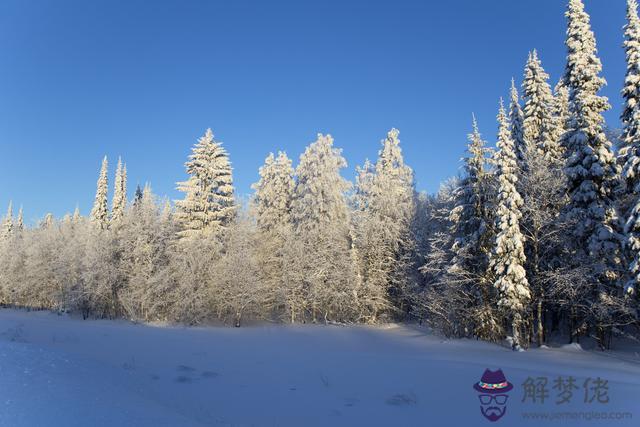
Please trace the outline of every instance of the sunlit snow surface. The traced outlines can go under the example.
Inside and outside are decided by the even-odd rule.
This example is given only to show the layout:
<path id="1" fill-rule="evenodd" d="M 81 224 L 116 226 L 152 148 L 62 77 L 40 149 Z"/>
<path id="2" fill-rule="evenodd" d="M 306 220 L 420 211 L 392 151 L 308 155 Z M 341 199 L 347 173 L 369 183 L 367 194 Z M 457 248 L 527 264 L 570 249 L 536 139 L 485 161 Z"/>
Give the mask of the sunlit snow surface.
<path id="1" fill-rule="evenodd" d="M 616 426 L 638 425 L 640 418 L 640 358 L 633 348 L 607 353 L 584 351 L 575 346 L 552 349 L 536 349 L 519 353 L 491 344 L 470 340 L 444 340 L 416 327 L 345 327 L 312 325 L 191 328 L 134 325 L 123 321 L 85 321 L 44 312 L 0 311 L 0 426 L 415 426 L 611 425 Z M 471 386 L 480 379 L 485 368 L 502 369 L 513 386 L 504 417 L 492 424 L 481 416 L 477 394 Z M 633 419 L 606 421 L 559 421 L 523 420 L 522 412 L 571 412 L 575 411 L 632 412 Z M 549 377 L 549 395 L 544 404 L 523 401 L 522 383 L 529 377 Z M 584 403 L 583 379 L 599 377 L 608 380 L 609 403 Z M 569 404 L 556 405 L 552 381 L 558 375 L 575 377 L 579 386 Z"/>

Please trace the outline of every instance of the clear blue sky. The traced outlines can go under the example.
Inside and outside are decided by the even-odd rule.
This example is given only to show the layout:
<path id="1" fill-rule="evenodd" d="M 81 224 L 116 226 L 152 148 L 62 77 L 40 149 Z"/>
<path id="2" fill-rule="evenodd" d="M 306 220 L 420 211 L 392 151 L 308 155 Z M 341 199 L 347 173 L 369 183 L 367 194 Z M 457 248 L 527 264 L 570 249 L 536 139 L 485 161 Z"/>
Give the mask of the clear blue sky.
<path id="1" fill-rule="evenodd" d="M 15 205 L 23 205 L 29 223 L 49 212 L 59 217 L 79 204 L 84 215 L 90 210 L 101 157 L 108 154 L 112 173 L 119 154 L 128 164 L 130 197 L 137 182 L 149 181 L 156 192 L 176 199 L 175 182 L 186 178 L 183 164 L 197 138 L 210 126 L 231 154 L 238 194 L 248 194 L 267 152 L 283 149 L 297 162 L 298 156 L 319 131 L 331 133 L 350 164 L 345 176 L 352 178 L 354 166 L 376 156 L 380 140 L 391 126 L 399 128 L 406 160 L 415 170 L 419 189 L 434 192 L 442 180 L 457 173 L 464 150 L 472 111 L 477 114 L 483 135 L 493 144 L 496 131 L 495 117 L 499 96 L 507 96 L 511 76 L 520 81 L 527 52 L 536 47 L 555 84 L 564 66 L 565 2 L 560 0 L 356 1 L 178 1 L 3 0 L 0 4 L 0 213 L 11 198 Z M 624 66 L 621 29 L 625 18 L 625 0 L 586 0 L 609 85 L 603 93 L 609 97 L 614 108 L 607 115 L 608 124 L 618 127 Z"/>

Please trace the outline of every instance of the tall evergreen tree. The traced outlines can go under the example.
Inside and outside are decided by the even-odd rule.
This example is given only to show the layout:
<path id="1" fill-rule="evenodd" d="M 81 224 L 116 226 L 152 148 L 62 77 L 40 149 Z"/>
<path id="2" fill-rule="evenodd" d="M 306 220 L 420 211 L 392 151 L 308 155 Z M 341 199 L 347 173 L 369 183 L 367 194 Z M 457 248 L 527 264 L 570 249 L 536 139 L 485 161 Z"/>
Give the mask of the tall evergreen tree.
<path id="1" fill-rule="evenodd" d="M 448 232 L 453 240 L 447 251 L 451 251 L 451 260 L 447 269 L 447 273 L 442 279 L 446 288 L 447 282 L 456 284 L 456 298 L 462 311 L 457 318 L 461 323 L 458 334 L 465 336 L 471 334 L 490 340 L 498 340 L 503 335 L 496 314 L 494 293 L 488 269 L 489 256 L 493 243 L 493 198 L 494 178 L 488 166 L 491 151 L 483 140 L 474 116 L 472 132 L 469 136 L 468 155 L 464 160 L 463 173 L 457 187 L 452 194 L 453 206 L 447 219 L 450 224 Z"/>
<path id="2" fill-rule="evenodd" d="M 451 212 L 450 219 L 453 225 L 452 234 L 456 240 L 453 246 L 454 257 L 453 262 L 454 267 L 482 276 L 486 270 L 488 255 L 490 251 L 490 232 L 491 226 L 490 201 L 491 175 L 487 167 L 487 156 L 490 152 L 481 136 L 476 119 L 473 116 L 472 132 L 469 136 L 468 155 L 464 160 L 464 169 L 463 176 L 455 193 L 456 205 Z M 478 280 L 477 276 L 474 280 Z"/>
<path id="3" fill-rule="evenodd" d="M 349 183 L 341 177 L 339 171 L 347 165 L 339 149 L 333 148 L 333 138 L 329 135 L 318 134 L 317 140 L 309 146 L 300 157 L 300 162 L 296 170 L 297 181 L 294 192 L 294 199 L 292 203 L 292 212 L 295 225 L 298 230 L 315 230 L 328 227 L 332 224 L 344 224 L 348 217 L 348 210 L 345 197 L 345 192 L 349 187 Z"/>
<path id="4" fill-rule="evenodd" d="M 496 219 L 496 226 L 497 232 L 494 248 L 491 254 L 489 267 L 495 278 L 494 286 L 499 292 L 498 306 L 506 310 L 508 317 L 512 320 L 513 342 L 514 349 L 520 347 L 522 343 L 520 331 L 522 326 L 523 316 L 530 298 L 529 286 L 523 266 L 525 262 L 524 245 L 524 238 L 520 230 L 519 222 L 522 216 L 520 211 L 523 201 L 516 188 L 517 174 L 517 162 L 514 144 L 509 129 L 508 119 L 501 99 L 498 117 L 499 127 L 497 146 L 498 150 L 495 156 L 496 171 L 498 182 L 498 189 Z"/>
<path id="5" fill-rule="evenodd" d="M 126 164 L 124 167 L 120 158 L 118 160 L 114 185 L 114 192 L 112 202 L 112 207 L 111 218 L 112 222 L 119 222 L 124 216 L 127 200 L 126 191 L 126 182 L 127 178 L 126 173 Z"/>
<path id="6" fill-rule="evenodd" d="M 364 281 L 365 289 L 363 297 L 367 298 L 366 306 L 370 311 L 368 320 L 375 322 L 379 314 L 390 306 L 389 297 L 400 308 L 407 308 L 404 299 L 407 294 L 406 284 L 410 282 L 411 267 L 411 257 L 415 244 L 411 228 L 415 215 L 416 205 L 413 172 L 404 162 L 400 146 L 399 133 L 398 129 L 392 129 L 381 142 L 382 146 L 374 169 L 368 162 L 360 169 L 356 191 L 356 203 L 362 206 L 356 213 L 354 256 L 360 265 L 359 274 Z"/>
<path id="7" fill-rule="evenodd" d="M 266 231 L 272 230 L 285 224 L 291 224 L 291 204 L 295 182 L 292 162 L 287 156 L 285 152 L 279 152 L 277 158 L 271 152 L 265 160 L 265 164 L 259 169 L 260 180 L 251 187 L 255 190 L 253 205 L 256 211 L 258 229 Z"/>
<path id="8" fill-rule="evenodd" d="M 570 115 L 568 123 L 569 129 L 565 135 L 565 145 L 568 151 L 565 171 L 569 181 L 570 201 L 568 215 L 577 220 L 576 236 L 581 244 L 599 259 L 598 253 L 608 258 L 617 246 L 611 223 L 615 222 L 616 216 L 611 197 L 617 174 L 616 165 L 611 146 L 604 131 L 604 121 L 602 113 L 610 108 L 607 98 L 596 94 L 606 83 L 605 79 L 599 75 L 602 65 L 596 54 L 595 38 L 591 30 L 588 15 L 581 0 L 570 0 L 567 15 L 569 23 L 566 44 L 568 48 L 567 66 L 565 74 L 565 81 L 569 89 Z"/>
<path id="9" fill-rule="evenodd" d="M 295 186 L 294 173 L 291 161 L 284 152 L 279 152 L 277 157 L 270 153 L 265 160 L 265 164 L 259 170 L 260 180 L 252 186 L 255 191 L 252 203 L 252 207 L 256 217 L 257 235 L 255 251 L 257 262 L 260 267 L 258 271 L 259 282 L 264 285 L 263 290 L 266 294 L 263 303 L 274 310 L 281 311 L 284 318 L 294 323 L 301 316 L 304 303 L 300 301 L 300 280 L 292 280 L 290 276 L 298 273 L 294 267 L 296 255 L 292 255 L 292 244 L 294 239 L 291 212 L 291 205 Z"/>
<path id="10" fill-rule="evenodd" d="M 622 123 L 621 148 L 620 153 L 623 163 L 622 177 L 627 190 L 635 194 L 640 194 L 640 74 L 640 20 L 638 16 L 636 0 L 627 0 L 627 22 L 624 28 L 625 39 L 624 44 L 626 53 L 627 67 L 625 81 L 622 95 L 625 102 L 621 118 Z"/>
<path id="11" fill-rule="evenodd" d="M 16 226 L 18 232 L 20 232 L 24 231 L 24 221 L 23 208 L 22 205 L 19 209 L 18 214 Z"/>
<path id="12" fill-rule="evenodd" d="M 107 201 L 108 193 L 108 163 L 106 155 L 103 160 L 97 184 L 96 194 L 93 207 L 90 216 L 92 222 L 102 229 L 106 228 L 108 224 L 108 199 Z"/>
<path id="13" fill-rule="evenodd" d="M 50 229 L 54 224 L 54 218 L 52 213 L 47 213 L 43 219 L 40 224 L 41 228 L 46 229 Z"/>
<path id="14" fill-rule="evenodd" d="M 414 238 L 412 234 L 412 226 L 416 212 L 416 195 L 413 174 L 413 170 L 405 163 L 400 146 L 399 131 L 394 128 L 389 131 L 386 138 L 380 142 L 382 146 L 376 163 L 372 189 L 373 191 L 369 211 L 376 216 L 381 224 L 385 224 L 385 230 L 380 230 L 386 235 L 382 246 L 387 248 L 385 258 L 390 261 L 391 267 L 386 275 L 386 287 L 398 306 L 403 306 L 402 296 L 406 293 L 405 284 L 410 282 L 410 258 L 415 245 Z"/>
<path id="15" fill-rule="evenodd" d="M 526 154 L 524 130 L 524 116 L 520 102 L 520 97 L 513 78 L 512 78 L 511 83 L 510 98 L 509 113 L 511 128 L 511 135 L 515 145 L 515 149 L 519 167 L 522 171 L 526 169 L 524 162 Z"/>
<path id="16" fill-rule="evenodd" d="M 605 132 L 604 119 L 602 113 L 610 107 L 607 98 L 597 94 L 607 82 L 599 74 L 602 68 L 597 53 L 595 38 L 590 26 L 590 19 L 581 0 L 570 0 L 567 12 L 568 26 L 566 43 L 568 51 L 565 82 L 569 90 L 570 113 L 564 138 L 564 145 L 567 151 L 566 172 L 570 200 L 566 210 L 566 219 L 575 222 L 573 244 L 575 253 L 574 258 L 593 265 L 596 283 L 589 296 L 583 295 L 587 300 L 584 305 L 592 308 L 588 316 L 589 323 L 596 326 L 600 346 L 605 346 L 605 330 L 603 324 L 610 324 L 609 311 L 606 307 L 620 275 L 620 251 L 619 222 L 612 198 L 618 178 L 618 168 L 612 149 L 612 145 Z"/>
<path id="17" fill-rule="evenodd" d="M 137 184 L 136 189 L 134 195 L 133 205 L 134 207 L 138 206 L 142 199 L 143 193 L 143 191 L 140 185 L 141 184 Z"/>
<path id="18" fill-rule="evenodd" d="M 542 66 L 535 49 L 529 56 L 525 69 L 523 85 L 524 113 L 523 129 L 525 144 L 528 149 L 536 149 L 542 155 L 550 159 L 555 159 L 559 162 L 562 157 L 561 145 L 555 138 L 555 121 L 553 117 L 554 98 L 548 82 L 549 77 Z"/>
<path id="19" fill-rule="evenodd" d="M 237 207 L 235 202 L 232 175 L 232 170 L 228 155 L 221 143 L 215 140 L 211 129 L 207 129 L 204 135 L 193 148 L 189 161 L 185 163 L 187 172 L 190 176 L 187 181 L 178 183 L 178 190 L 184 193 L 184 199 L 176 201 L 176 219 L 181 225 L 180 237 L 188 237 L 201 234 L 217 233 L 229 226 L 235 217 Z"/>
<path id="20" fill-rule="evenodd" d="M 569 116 L 569 91 L 565 83 L 563 78 L 561 78 L 554 88 L 554 93 L 553 114 L 555 126 L 554 127 L 553 137 L 560 145 L 562 150 L 565 154 L 564 140 L 564 135 L 567 129 L 567 123 Z"/>
<path id="21" fill-rule="evenodd" d="M 318 134 L 317 140 L 309 146 L 300 157 L 300 162 L 296 170 L 297 179 L 292 204 L 292 215 L 296 235 L 303 247 L 301 267 L 305 274 L 304 281 L 307 294 L 308 307 L 312 320 L 316 321 L 320 314 L 326 319 L 344 320 L 351 317 L 353 308 L 358 304 L 354 301 L 353 276 L 350 248 L 349 214 L 345 196 L 349 184 L 340 174 L 340 170 L 347 165 L 339 150 L 333 147 L 333 138 L 329 135 Z"/>
<path id="22" fill-rule="evenodd" d="M 626 236 L 626 249 L 631 260 L 630 267 L 631 278 L 626 285 L 626 291 L 634 294 L 640 282 L 640 104 L 640 21 L 637 10 L 637 0 L 627 0 L 627 22 L 624 28 L 625 40 L 624 45 L 626 53 L 627 67 L 624 87 L 622 93 L 625 103 L 621 118 L 623 126 L 621 138 L 622 146 L 620 153 L 623 163 L 622 177 L 625 197 L 623 198 L 622 205 L 626 218 L 625 232 Z"/>
<path id="23" fill-rule="evenodd" d="M 14 230 L 13 217 L 13 212 L 12 201 L 10 201 L 8 206 L 7 213 L 3 220 L 2 229 L 2 236 L 5 240 L 12 234 Z"/>

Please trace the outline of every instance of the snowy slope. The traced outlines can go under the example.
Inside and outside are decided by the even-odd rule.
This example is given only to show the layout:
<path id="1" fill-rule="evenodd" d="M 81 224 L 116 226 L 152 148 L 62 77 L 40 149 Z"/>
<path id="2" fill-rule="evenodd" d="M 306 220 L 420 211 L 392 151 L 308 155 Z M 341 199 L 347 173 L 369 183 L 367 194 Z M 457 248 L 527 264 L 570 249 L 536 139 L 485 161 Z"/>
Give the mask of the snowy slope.
<path id="1" fill-rule="evenodd" d="M 636 353 L 594 353 L 570 347 L 559 349 L 539 349 L 518 353 L 483 342 L 464 340 L 444 341 L 415 328 L 395 326 L 388 327 L 260 326 L 241 328 L 192 328 L 147 326 L 108 321 L 84 321 L 43 312 L 31 313 L 0 309 L 0 426 L 126 426 L 342 426 L 545 425 L 551 421 L 524 420 L 521 412 L 614 411 L 631 412 L 635 419 L 590 422 L 594 425 L 632 426 L 640 417 L 640 359 Z M 558 374 L 582 379 L 599 376 L 609 381 L 609 403 L 584 403 L 581 388 L 569 404 L 555 405 L 555 392 L 549 383 L 550 396 L 545 404 L 524 403 L 521 385 L 528 376 L 548 376 L 550 381 Z M 480 415 L 477 393 L 471 388 L 486 368 L 501 368 L 514 385 L 505 416 L 493 424 Z M 585 425 L 585 420 L 565 420 L 551 423 L 566 426 Z"/>

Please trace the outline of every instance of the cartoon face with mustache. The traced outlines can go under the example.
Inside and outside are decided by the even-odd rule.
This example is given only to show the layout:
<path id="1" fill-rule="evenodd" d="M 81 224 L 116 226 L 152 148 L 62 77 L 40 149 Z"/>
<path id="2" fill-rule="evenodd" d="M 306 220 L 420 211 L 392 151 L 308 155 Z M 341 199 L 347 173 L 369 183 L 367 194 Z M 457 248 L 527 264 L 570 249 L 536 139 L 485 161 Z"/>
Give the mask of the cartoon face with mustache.
<path id="1" fill-rule="evenodd" d="M 495 422 L 505 415 L 506 411 L 506 405 L 508 398 L 507 392 L 513 388 L 513 385 L 506 380 L 502 370 L 492 371 L 486 368 L 481 380 L 473 385 L 474 389 L 479 392 L 480 408 L 482 415 L 490 421 Z"/>

